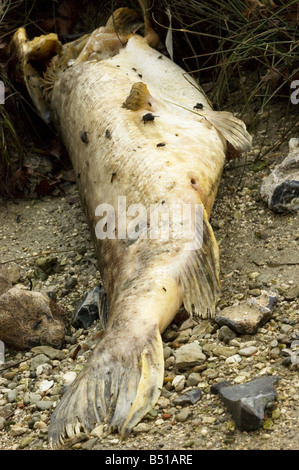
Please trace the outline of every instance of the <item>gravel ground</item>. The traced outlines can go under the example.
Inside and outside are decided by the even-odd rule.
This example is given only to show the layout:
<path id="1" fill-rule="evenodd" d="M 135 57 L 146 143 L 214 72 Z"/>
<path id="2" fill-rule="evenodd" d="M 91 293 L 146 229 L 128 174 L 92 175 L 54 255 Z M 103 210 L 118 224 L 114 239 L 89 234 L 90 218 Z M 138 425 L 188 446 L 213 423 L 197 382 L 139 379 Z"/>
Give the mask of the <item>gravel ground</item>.
<path id="1" fill-rule="evenodd" d="M 189 319 L 171 324 L 163 336 L 165 348 L 165 382 L 161 397 L 152 412 L 147 415 L 126 440 L 120 441 L 117 434 L 105 435 L 105 429 L 96 429 L 92 437 L 83 436 L 79 442 L 69 444 L 69 449 L 178 450 L 281 450 L 299 450 L 299 444 L 299 378 L 297 365 L 285 365 L 282 351 L 293 334 L 299 333 L 299 259 L 298 251 L 299 229 L 297 214 L 278 215 L 270 211 L 259 198 L 259 189 L 263 177 L 287 155 L 288 140 L 275 151 L 270 150 L 283 131 L 283 118 L 279 122 L 267 113 L 254 135 L 254 147 L 247 159 L 231 160 L 226 166 L 211 221 L 221 250 L 221 271 L 222 295 L 219 305 L 220 309 L 261 293 L 261 289 L 275 287 L 279 293 L 279 301 L 269 321 L 253 335 L 237 335 L 226 342 L 222 339 L 220 326 L 213 322 Z M 54 194 L 44 198 L 1 202 L 0 207 L 0 260 L 9 266 L 16 282 L 29 289 L 32 281 L 34 290 L 55 293 L 58 302 L 72 313 L 78 302 L 87 291 L 100 284 L 100 277 L 87 225 L 74 184 L 66 184 L 64 196 Z M 34 349 L 24 352 L 6 351 L 6 362 L 13 360 L 20 363 L 0 373 L 0 450 L 49 450 L 47 433 L 50 416 L 65 387 L 82 367 L 97 340 L 101 325 L 97 322 L 87 330 L 70 328 L 62 350 Z M 269 374 L 278 376 L 277 395 L 273 408 L 266 413 L 263 427 L 253 432 L 242 432 L 237 429 L 228 411 L 218 395 L 211 394 L 210 387 L 220 381 L 229 380 L 234 384 L 244 383 L 254 378 Z M 198 341 L 207 358 L 201 366 L 182 372 L 176 370 L 174 352 L 180 345 Z M 35 261 L 44 254 L 57 258 L 59 270 L 42 279 Z M 191 388 L 200 388 L 202 398 L 194 405 L 175 406 L 173 399 Z M 183 391 L 175 390 L 172 381 L 178 375 L 183 375 Z M 254 162 L 261 148 L 269 151 L 264 159 L 266 163 Z M 240 355 L 240 362 L 231 362 L 230 356 Z M 298 125 L 291 136 L 298 136 Z"/>

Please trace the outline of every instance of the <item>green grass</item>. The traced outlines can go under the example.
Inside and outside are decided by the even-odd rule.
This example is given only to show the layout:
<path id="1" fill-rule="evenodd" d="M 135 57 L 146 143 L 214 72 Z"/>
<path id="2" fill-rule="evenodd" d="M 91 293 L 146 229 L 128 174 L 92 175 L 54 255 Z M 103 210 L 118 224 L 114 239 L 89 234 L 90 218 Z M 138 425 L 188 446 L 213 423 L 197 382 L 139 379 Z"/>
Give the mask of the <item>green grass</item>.
<path id="1" fill-rule="evenodd" d="M 162 31 L 161 18 L 165 31 L 168 25 L 168 21 L 163 12 L 167 4 L 170 7 L 174 32 L 174 50 L 178 52 L 173 59 L 183 62 L 188 71 L 195 75 L 213 82 L 214 86 L 214 104 L 219 107 L 230 94 L 235 84 L 232 78 L 237 78 L 249 71 L 255 70 L 257 75 L 256 84 L 249 90 L 244 88 L 243 111 L 248 107 L 257 96 L 264 98 L 258 114 L 262 114 L 265 108 L 273 98 L 282 98 L 289 102 L 290 96 L 290 84 L 295 78 L 299 78 L 299 8 L 297 0 L 275 1 L 275 7 L 273 2 L 263 1 L 228 0 L 224 2 L 219 0 L 200 1 L 196 0 L 162 0 L 157 3 L 154 18 Z"/>

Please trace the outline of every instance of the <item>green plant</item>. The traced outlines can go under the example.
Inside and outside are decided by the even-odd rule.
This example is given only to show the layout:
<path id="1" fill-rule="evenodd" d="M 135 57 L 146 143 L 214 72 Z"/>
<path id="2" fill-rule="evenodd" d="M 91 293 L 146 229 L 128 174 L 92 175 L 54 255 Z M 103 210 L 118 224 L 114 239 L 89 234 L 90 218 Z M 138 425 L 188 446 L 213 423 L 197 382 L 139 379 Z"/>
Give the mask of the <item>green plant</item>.
<path id="1" fill-rule="evenodd" d="M 162 30 L 168 28 L 168 20 L 164 13 L 168 7 L 172 17 L 175 55 L 174 59 L 182 61 L 189 72 L 203 77 L 213 83 L 214 97 L 214 104 L 219 107 L 225 98 L 230 94 L 235 83 L 232 79 L 236 77 L 242 79 L 241 75 L 248 70 L 256 70 L 257 79 L 251 89 L 244 88 L 244 96 L 243 111 L 258 96 L 262 98 L 259 114 L 263 113 L 264 108 L 270 103 L 273 98 L 285 98 L 289 101 L 289 87 L 291 82 L 299 77 L 299 32 L 298 28 L 299 8 L 297 0 L 280 1 L 264 0 L 228 0 L 224 2 L 220 0 L 162 0 L 154 4 L 153 15 L 154 21 Z"/>

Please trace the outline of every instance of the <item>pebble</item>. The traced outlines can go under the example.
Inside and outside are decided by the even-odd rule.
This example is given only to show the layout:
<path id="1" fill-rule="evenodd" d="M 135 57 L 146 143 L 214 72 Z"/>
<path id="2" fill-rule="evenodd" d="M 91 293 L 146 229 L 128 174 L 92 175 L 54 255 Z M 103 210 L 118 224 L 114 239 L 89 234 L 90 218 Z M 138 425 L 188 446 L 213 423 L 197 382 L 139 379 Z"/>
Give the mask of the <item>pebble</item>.
<path id="1" fill-rule="evenodd" d="M 11 426 L 10 431 L 10 432 L 14 437 L 19 436 L 28 432 L 28 428 L 26 427 L 24 427 L 17 425 L 13 426 Z"/>
<path id="2" fill-rule="evenodd" d="M 221 342 L 222 341 L 225 343 L 229 343 L 232 339 L 236 337 L 236 333 L 227 326 L 225 325 L 218 330 L 217 335 L 217 336 Z"/>
<path id="3" fill-rule="evenodd" d="M 45 392 L 47 391 L 53 386 L 54 382 L 53 380 L 44 380 L 39 386 L 39 391 L 41 392 Z"/>
<path id="4" fill-rule="evenodd" d="M 241 348 L 239 351 L 239 355 L 242 356 L 248 357 L 253 355 L 254 354 L 258 351 L 258 348 L 254 346 L 247 346 L 249 347 Z"/>
<path id="5" fill-rule="evenodd" d="M 42 400 L 38 400 L 37 402 L 36 400 L 36 405 L 37 409 L 42 411 L 51 409 L 53 407 L 54 403 L 51 401 Z"/>
<path id="6" fill-rule="evenodd" d="M 195 366 L 204 362 L 206 358 L 205 354 L 202 351 L 202 349 L 198 343 L 193 342 L 188 344 L 181 346 L 178 350 L 174 352 L 174 354 L 176 361 L 176 365 L 179 370 L 187 369 Z"/>
<path id="7" fill-rule="evenodd" d="M 12 403 L 16 401 L 17 395 L 17 390 L 15 389 L 11 390 L 9 390 L 7 394 L 7 401 L 10 403 Z"/>
<path id="8" fill-rule="evenodd" d="M 282 325 L 280 330 L 282 334 L 286 334 L 290 332 L 292 330 L 292 326 L 288 324 L 284 324 Z"/>
<path id="9" fill-rule="evenodd" d="M 187 382 L 187 386 L 197 386 L 201 379 L 201 377 L 200 373 L 194 372 L 192 372 L 188 377 Z"/>
<path id="10" fill-rule="evenodd" d="M 77 376 L 76 372 L 72 371 L 67 371 L 69 372 L 64 373 L 62 379 L 63 384 L 69 386 L 75 380 Z"/>
<path id="11" fill-rule="evenodd" d="M 226 359 L 226 363 L 231 364 L 239 364 L 242 360 L 241 356 L 238 354 L 236 354 L 231 356 Z"/>
<path id="12" fill-rule="evenodd" d="M 170 403 L 170 402 L 169 398 L 167 398 L 163 396 L 162 396 L 158 399 L 157 406 L 160 408 L 164 409 L 168 407 Z"/>
<path id="13" fill-rule="evenodd" d="M 22 439 L 21 440 L 19 444 L 19 448 L 22 449 L 26 448 L 35 438 L 32 436 L 27 436 Z"/>
<path id="14" fill-rule="evenodd" d="M 184 375 L 178 375 L 173 379 L 172 384 L 173 386 L 176 391 L 182 391 L 185 385 L 186 381 L 186 379 Z"/>
<path id="15" fill-rule="evenodd" d="M 30 370 L 31 370 L 35 371 L 39 365 L 48 364 L 50 364 L 50 358 L 43 354 L 38 354 L 37 356 L 33 357 L 32 361 L 31 359 Z"/>
<path id="16" fill-rule="evenodd" d="M 187 408 L 184 408 L 175 415 L 175 417 L 176 421 L 181 422 L 185 422 L 192 414 L 192 412 L 190 408 L 186 407 Z"/>
<path id="17" fill-rule="evenodd" d="M 190 390 L 183 394 L 173 399 L 173 404 L 176 406 L 182 406 L 192 404 L 192 405 L 198 402 L 202 397 L 202 393 L 200 389 L 199 388 L 195 388 L 191 390 Z"/>
<path id="18" fill-rule="evenodd" d="M 145 423 L 139 423 L 133 428 L 133 432 L 137 434 L 142 433 L 148 432 L 150 431 L 150 427 L 149 424 Z"/>
<path id="19" fill-rule="evenodd" d="M 62 351 L 52 347 L 48 346 L 38 346 L 31 349 L 31 352 L 36 353 L 40 355 L 46 356 L 48 358 L 52 360 L 56 359 L 60 361 L 64 359 L 65 355 Z M 35 357 L 35 361 L 38 360 Z"/>

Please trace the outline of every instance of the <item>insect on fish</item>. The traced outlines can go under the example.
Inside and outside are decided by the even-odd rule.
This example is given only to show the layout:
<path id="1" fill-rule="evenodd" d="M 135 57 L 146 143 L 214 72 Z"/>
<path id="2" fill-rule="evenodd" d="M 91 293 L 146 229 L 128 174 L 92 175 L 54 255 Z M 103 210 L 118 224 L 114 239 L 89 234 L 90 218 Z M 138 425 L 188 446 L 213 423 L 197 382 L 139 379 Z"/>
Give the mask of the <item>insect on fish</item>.
<path id="1" fill-rule="evenodd" d="M 156 116 L 151 113 L 145 113 L 147 114 L 143 115 L 142 120 L 145 125 L 148 122 L 153 122 Z"/>
<path id="2" fill-rule="evenodd" d="M 27 40 L 24 28 L 20 28 L 13 37 L 12 47 L 20 61 L 26 85 L 40 115 L 47 121 L 50 115 L 62 137 L 76 173 L 81 175 L 78 186 L 94 238 L 95 249 L 107 300 L 99 312 L 106 329 L 81 372 L 62 397 L 51 418 L 48 434 L 53 448 L 79 434 L 82 427 L 87 434 L 99 424 L 106 424 L 109 430 L 117 429 L 124 437 L 156 403 L 163 385 L 164 365 L 162 333 L 173 319 L 182 305 L 190 315 L 206 318 L 213 316 L 219 292 L 219 257 L 218 248 L 209 220 L 225 160 L 226 140 L 241 151 L 250 149 L 251 139 L 243 123 L 230 113 L 212 110 L 206 98 L 192 78 L 185 79 L 185 71 L 157 51 L 158 39 L 149 23 L 148 10 L 144 9 L 144 24 L 139 25 L 146 35 L 138 34 L 138 14 L 126 7 L 116 10 L 105 26 L 74 42 L 62 45 L 54 34 Z M 108 227 L 108 219 L 99 220 L 103 204 L 112 208 L 117 221 L 128 215 L 120 201 L 124 198 L 129 209 L 141 204 L 147 215 L 154 206 L 153 219 L 166 210 L 174 231 L 173 236 L 161 238 L 161 224 L 146 223 L 136 236 L 131 236 L 132 216 L 126 218 L 121 233 L 113 231 L 111 236 L 99 236 L 101 223 Z M 190 209 L 193 238 L 190 245 L 190 233 L 182 230 L 182 213 L 174 209 L 180 205 Z M 29 58 L 34 57 L 35 64 L 42 44 L 41 61 L 52 58 L 42 78 L 33 68 Z M 145 113 L 158 113 L 160 125 L 146 126 Z M 80 131 L 86 124 L 89 130 L 89 145 L 81 146 Z M 205 108 L 199 112 L 193 110 L 194 103 L 202 103 Z M 137 82 L 134 68 L 142 73 L 142 82 Z M 162 152 L 156 142 L 168 142 Z M 197 208 L 202 216 L 196 220 Z M 71 57 L 72 65 L 67 67 Z"/>

